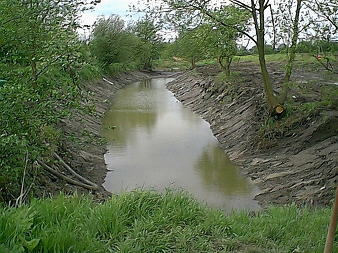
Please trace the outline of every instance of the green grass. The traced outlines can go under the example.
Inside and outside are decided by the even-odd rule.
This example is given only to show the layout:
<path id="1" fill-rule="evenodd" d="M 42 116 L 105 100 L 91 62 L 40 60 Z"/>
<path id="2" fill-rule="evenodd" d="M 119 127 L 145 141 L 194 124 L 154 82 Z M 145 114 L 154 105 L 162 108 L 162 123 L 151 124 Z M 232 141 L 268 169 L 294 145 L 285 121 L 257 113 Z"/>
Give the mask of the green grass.
<path id="1" fill-rule="evenodd" d="M 267 54 L 266 57 L 266 61 L 269 62 L 279 62 L 286 61 L 287 59 L 287 55 L 284 53 L 278 53 L 274 54 Z M 255 54 L 251 55 L 241 56 L 237 56 L 234 58 L 234 62 L 252 62 L 259 63 L 258 54 Z M 312 55 L 307 53 L 300 53 L 296 54 L 296 61 L 298 61 L 306 63 L 312 63 L 316 62 L 316 61 Z"/>
<path id="2" fill-rule="evenodd" d="M 75 196 L 71 197 L 61 196 L 55 199 L 34 200 L 28 205 L 17 208 L 0 208 L 0 252 L 91 252 L 162 252 L 322 252 L 330 211 L 327 209 L 310 210 L 305 208 L 301 210 L 294 206 L 282 207 L 273 207 L 252 217 L 245 213 L 235 213 L 226 217 L 222 212 L 208 208 L 194 200 L 184 193 L 168 191 L 162 194 L 148 191 L 138 191 L 119 195 L 101 204 L 96 203 L 88 197 Z"/>
<path id="3" fill-rule="evenodd" d="M 156 60 L 154 65 L 156 69 L 163 70 L 175 71 L 177 70 L 182 71 L 191 69 L 191 64 L 190 62 L 183 59 L 179 60 L 169 59 L 158 59 L 160 60 Z M 198 60 L 200 61 L 196 62 L 196 66 L 201 66 L 217 64 L 215 59 L 206 59 L 204 60 Z"/>
<path id="4" fill-rule="evenodd" d="M 191 64 L 187 61 L 181 60 L 182 61 L 177 61 L 170 59 L 159 59 L 154 62 L 155 69 L 161 70 L 176 71 L 182 71 L 187 70 L 191 68 Z"/>
<path id="5" fill-rule="evenodd" d="M 322 70 L 322 66 L 318 62 L 313 56 L 312 54 L 306 53 L 297 53 L 295 61 L 295 68 L 302 68 L 307 67 L 311 69 L 318 69 L 318 68 Z M 181 61 L 177 61 L 170 59 L 164 60 L 166 59 L 160 59 L 155 62 L 156 69 L 166 69 L 173 70 L 171 69 L 185 70 L 189 69 L 191 66 L 190 62 L 186 61 L 182 59 Z M 251 54 L 253 55 L 238 56 L 234 56 L 233 60 L 233 64 L 245 62 L 250 62 L 254 63 L 259 64 L 258 54 Z M 266 54 L 266 62 L 277 62 L 279 63 L 287 61 L 287 57 L 286 53 L 278 53 L 274 54 Z M 215 59 L 205 59 L 203 60 L 199 60 L 196 64 L 197 66 L 201 66 L 218 64 Z M 337 57 L 331 54 L 327 55 L 331 59 L 331 63 L 337 61 Z"/>

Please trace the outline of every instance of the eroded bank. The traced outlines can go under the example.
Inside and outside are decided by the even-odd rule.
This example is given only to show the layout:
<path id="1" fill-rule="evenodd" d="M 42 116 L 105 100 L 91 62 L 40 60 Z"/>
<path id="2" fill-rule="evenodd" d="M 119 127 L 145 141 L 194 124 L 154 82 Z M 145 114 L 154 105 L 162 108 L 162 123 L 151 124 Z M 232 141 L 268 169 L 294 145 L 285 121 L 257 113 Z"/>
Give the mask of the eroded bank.
<path id="1" fill-rule="evenodd" d="M 329 203 L 332 199 L 337 180 L 338 148 L 338 137 L 334 131 L 330 133 L 328 127 L 338 122 L 338 114 L 336 110 L 321 112 L 325 115 L 311 119 L 290 136 L 279 141 L 274 147 L 262 149 L 257 146 L 257 134 L 262 123 L 262 108 L 263 94 L 262 90 L 252 85 L 235 87 L 231 85 L 218 84 L 212 79 L 192 71 L 182 75 L 167 86 L 183 104 L 197 113 L 210 123 L 212 131 L 226 152 L 233 161 L 241 165 L 243 173 L 247 174 L 262 191 L 255 197 L 262 205 L 273 204 L 283 204 L 290 203 L 324 205 Z"/>

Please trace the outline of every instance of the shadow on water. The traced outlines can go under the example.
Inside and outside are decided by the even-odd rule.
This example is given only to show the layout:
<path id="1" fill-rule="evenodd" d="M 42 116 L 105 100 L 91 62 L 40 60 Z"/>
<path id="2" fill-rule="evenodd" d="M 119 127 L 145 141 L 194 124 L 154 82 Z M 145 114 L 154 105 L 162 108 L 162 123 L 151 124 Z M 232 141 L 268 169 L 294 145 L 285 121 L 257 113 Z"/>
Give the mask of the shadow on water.
<path id="1" fill-rule="evenodd" d="M 109 142 L 108 151 L 105 157 L 108 170 L 104 185 L 108 191 L 116 193 L 142 187 L 162 190 L 169 187 L 183 189 L 189 192 L 198 199 L 211 205 L 228 211 L 234 209 L 258 209 L 258 204 L 253 199 L 256 189 L 239 171 L 235 165 L 231 163 L 220 147 L 218 142 L 211 132 L 209 124 L 186 108 L 165 88 L 165 84 L 173 79 L 162 78 L 135 83 L 121 90 L 115 95 L 113 105 L 104 118 L 102 134 Z"/>

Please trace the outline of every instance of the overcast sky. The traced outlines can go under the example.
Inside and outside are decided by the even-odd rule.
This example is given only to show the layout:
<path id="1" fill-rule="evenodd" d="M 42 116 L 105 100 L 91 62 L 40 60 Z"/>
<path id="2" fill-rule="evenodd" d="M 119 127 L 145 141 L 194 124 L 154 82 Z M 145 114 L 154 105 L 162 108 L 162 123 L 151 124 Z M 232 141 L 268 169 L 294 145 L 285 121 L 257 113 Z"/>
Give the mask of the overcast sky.
<path id="1" fill-rule="evenodd" d="M 109 16 L 112 14 L 116 14 L 124 18 L 125 19 L 127 19 L 126 15 L 128 14 L 129 6 L 130 4 L 135 3 L 138 1 L 136 0 L 102 0 L 101 3 L 96 6 L 94 10 L 86 12 L 82 15 L 82 23 L 85 25 L 92 25 L 99 16 Z"/>

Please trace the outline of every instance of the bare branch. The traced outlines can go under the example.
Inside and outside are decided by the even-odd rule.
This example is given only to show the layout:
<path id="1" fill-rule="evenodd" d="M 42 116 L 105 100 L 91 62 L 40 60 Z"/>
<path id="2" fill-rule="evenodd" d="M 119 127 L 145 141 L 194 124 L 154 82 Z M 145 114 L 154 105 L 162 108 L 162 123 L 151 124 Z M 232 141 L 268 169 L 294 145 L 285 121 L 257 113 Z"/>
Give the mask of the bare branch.
<path id="1" fill-rule="evenodd" d="M 80 180 L 87 184 L 92 186 L 96 188 L 98 188 L 97 184 L 96 184 L 85 178 L 80 175 L 71 168 L 57 153 L 54 153 L 54 155 L 61 163 L 69 172 Z"/>
<path id="2" fill-rule="evenodd" d="M 46 170 L 52 174 L 62 179 L 71 184 L 79 186 L 89 190 L 97 190 L 97 187 L 93 187 L 93 186 L 82 183 L 78 181 L 72 179 L 60 173 L 43 162 L 41 161 L 37 162 Z"/>
<path id="3" fill-rule="evenodd" d="M 252 9 L 251 6 L 248 5 L 243 3 L 244 2 L 242 2 L 238 0 L 230 0 L 232 3 L 237 5 L 249 11 L 253 10 Z"/>

